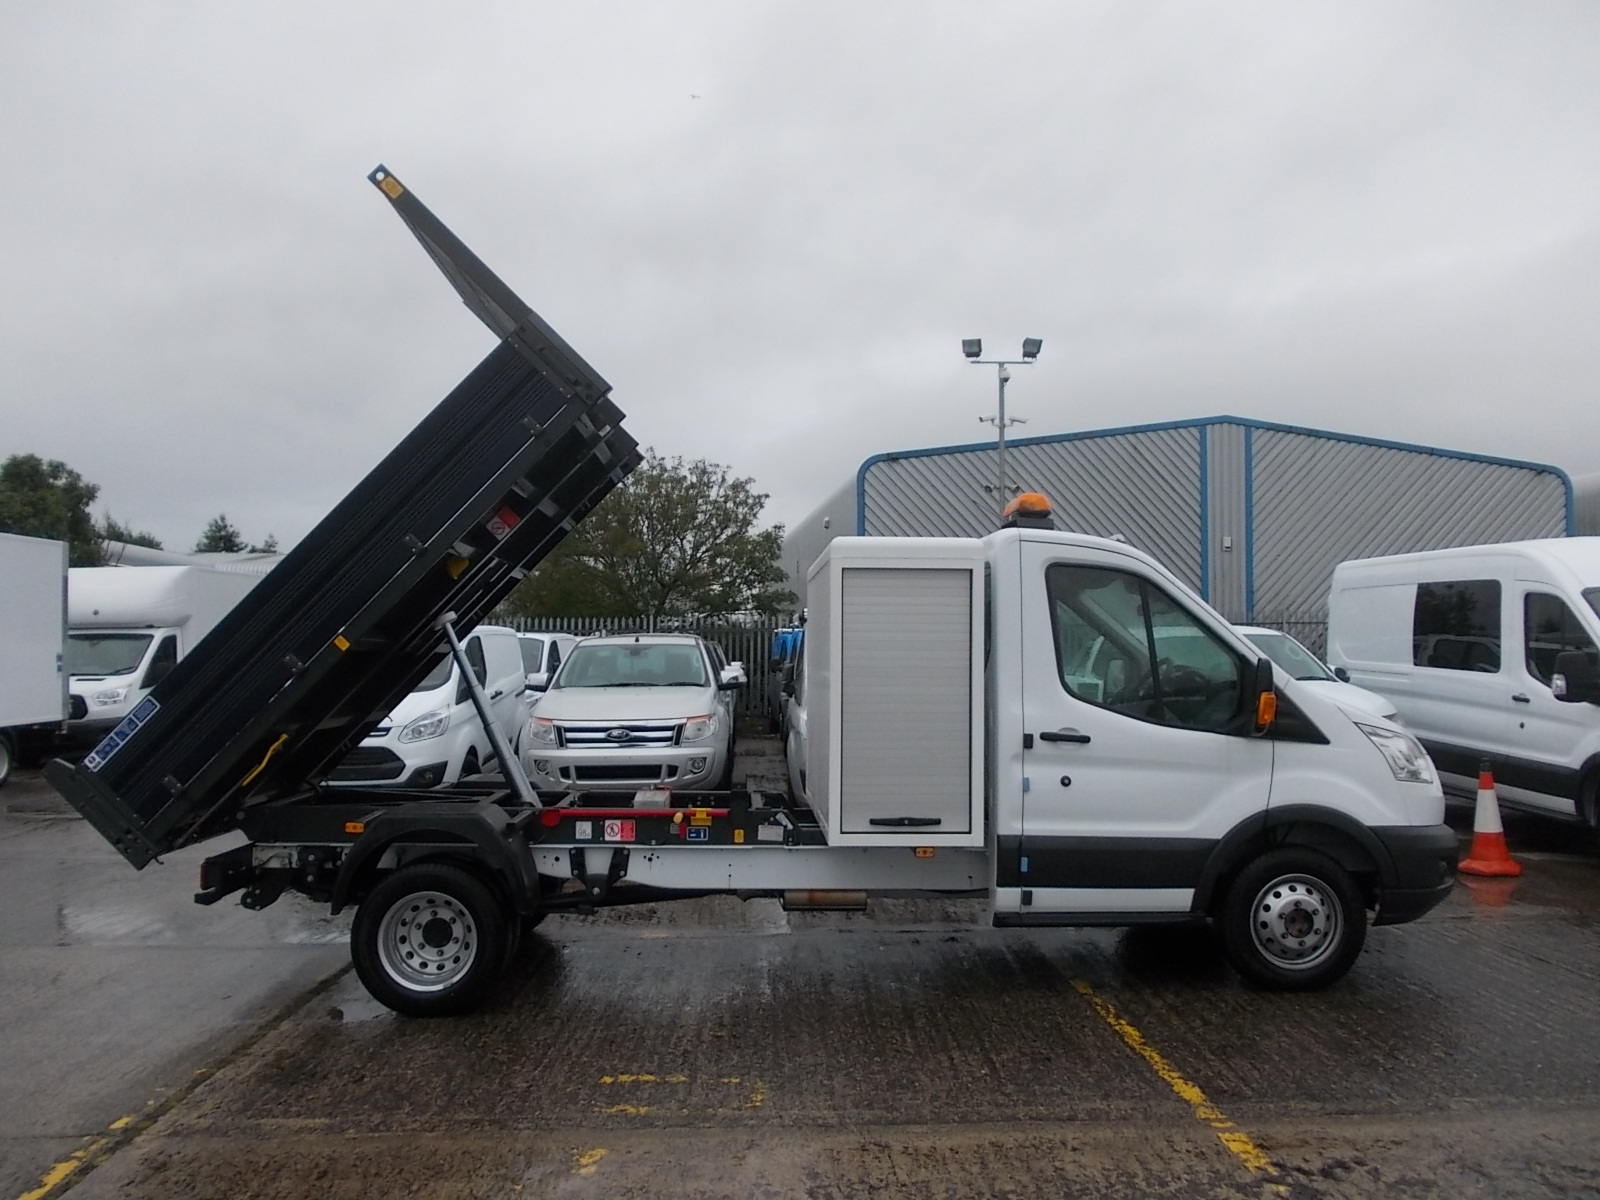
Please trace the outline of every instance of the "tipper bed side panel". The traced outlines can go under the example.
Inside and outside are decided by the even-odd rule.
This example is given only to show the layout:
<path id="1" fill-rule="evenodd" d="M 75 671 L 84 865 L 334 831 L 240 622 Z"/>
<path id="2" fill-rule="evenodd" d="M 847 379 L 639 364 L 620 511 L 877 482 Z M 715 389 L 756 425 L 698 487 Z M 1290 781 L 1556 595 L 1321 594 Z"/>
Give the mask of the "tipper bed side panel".
<path id="1" fill-rule="evenodd" d="M 542 322 L 523 320 L 362 482 L 257 585 L 120 727 L 78 766 L 58 761 L 46 768 L 50 781 L 137 867 L 168 850 L 234 829 L 245 806 L 300 794 L 338 762 L 438 660 L 443 651 L 438 618 L 452 612 L 461 633 L 479 622 L 640 460 L 602 379 L 565 346 L 548 343 Z M 504 288 L 474 259 L 476 273 Z"/>

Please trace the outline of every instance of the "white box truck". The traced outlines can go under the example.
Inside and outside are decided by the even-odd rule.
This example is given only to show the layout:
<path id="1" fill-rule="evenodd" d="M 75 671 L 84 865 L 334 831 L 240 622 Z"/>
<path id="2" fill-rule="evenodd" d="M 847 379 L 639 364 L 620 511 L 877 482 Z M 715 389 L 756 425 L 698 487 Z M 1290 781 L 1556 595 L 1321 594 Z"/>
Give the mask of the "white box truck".
<path id="1" fill-rule="evenodd" d="M 1586 822 L 1592 830 L 1600 827 L 1600 698 L 1590 682 L 1600 660 L 1600 537 L 1576 537 L 1446 549 L 1340 563 L 1334 572 L 1329 599 L 1329 662 L 1347 669 L 1352 681 L 1393 701 L 1400 720 L 1421 739 L 1451 792 L 1472 797 L 1482 761 L 1489 762 L 1501 800 L 1513 806 Z"/>
<path id="2" fill-rule="evenodd" d="M 68 631 L 65 651 L 70 709 L 67 730 L 68 743 L 83 750 L 92 747 L 139 705 L 149 693 L 261 579 L 259 574 L 226 571 L 202 566 L 72 567 L 67 581 Z"/>
<path id="3" fill-rule="evenodd" d="M 63 646 L 66 629 L 66 588 L 68 549 L 64 542 L 10 534 L 0 534 L 0 786 L 7 781 L 19 756 L 26 759 L 51 746 L 67 713 L 66 681 L 63 666 Z"/>

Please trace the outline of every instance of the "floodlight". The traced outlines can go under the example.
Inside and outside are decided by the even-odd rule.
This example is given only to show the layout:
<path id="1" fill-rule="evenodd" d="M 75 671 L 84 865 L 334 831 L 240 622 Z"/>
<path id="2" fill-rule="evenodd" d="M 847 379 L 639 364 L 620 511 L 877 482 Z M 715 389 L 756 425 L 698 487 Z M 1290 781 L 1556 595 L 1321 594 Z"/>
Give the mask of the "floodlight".
<path id="1" fill-rule="evenodd" d="M 976 359 L 980 357 L 982 352 L 982 344 L 981 339 L 975 338 L 971 339 L 962 339 L 963 354 L 970 359 Z"/>
<path id="2" fill-rule="evenodd" d="M 1042 339 L 1036 338 L 1025 338 L 1022 344 L 1022 355 L 1025 360 L 1032 360 L 1038 356 L 1042 348 Z"/>

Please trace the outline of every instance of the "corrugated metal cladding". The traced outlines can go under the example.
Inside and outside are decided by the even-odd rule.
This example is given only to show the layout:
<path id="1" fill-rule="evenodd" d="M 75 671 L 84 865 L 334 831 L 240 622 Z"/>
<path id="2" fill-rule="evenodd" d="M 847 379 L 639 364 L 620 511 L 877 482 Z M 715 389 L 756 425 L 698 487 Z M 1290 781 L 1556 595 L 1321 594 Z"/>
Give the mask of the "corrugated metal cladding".
<path id="1" fill-rule="evenodd" d="M 1278 624 L 1320 647 L 1327 585 L 1334 565 L 1349 558 L 1573 533 L 1572 484 L 1555 468 L 1224 416 L 1175 423 L 1027 439 L 1008 444 L 1007 469 L 1011 487 L 1045 492 L 1055 503 L 1058 527 L 1099 535 L 1119 535 L 1156 556 L 1232 620 Z M 886 455 L 868 460 L 858 472 L 854 530 L 839 517 L 840 495 L 797 526 L 786 540 L 786 566 L 815 555 L 835 535 L 982 536 L 996 528 L 995 450 L 989 443 Z M 1600 532 L 1600 476 L 1578 499 L 1580 519 L 1592 503 Z"/>
<path id="2" fill-rule="evenodd" d="M 1060 439 L 1033 439 L 1007 444 L 1007 477 L 1013 489 L 1045 492 L 1053 501 L 1057 527 L 1101 536 L 1118 535 L 1155 555 L 1194 587 L 1201 585 L 1201 427 L 1190 425 Z M 984 536 L 998 528 L 995 450 L 987 447 L 873 460 L 864 469 L 862 531 L 871 536 Z"/>
<path id="3" fill-rule="evenodd" d="M 1308 432 L 1258 428 L 1247 430 L 1253 443 L 1253 596 L 1245 609 L 1256 614 L 1323 614 L 1332 567 L 1346 559 L 1530 538 L 1564 536 L 1568 531 L 1568 485 L 1564 476 L 1550 469 L 1333 438 Z"/>

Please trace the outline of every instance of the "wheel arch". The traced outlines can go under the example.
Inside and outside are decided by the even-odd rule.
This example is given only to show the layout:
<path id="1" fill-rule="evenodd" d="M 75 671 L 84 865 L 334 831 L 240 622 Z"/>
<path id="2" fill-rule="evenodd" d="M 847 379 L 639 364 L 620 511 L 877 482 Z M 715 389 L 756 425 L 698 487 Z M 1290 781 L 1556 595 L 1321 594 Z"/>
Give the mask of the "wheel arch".
<path id="1" fill-rule="evenodd" d="M 502 896 L 511 911 L 524 915 L 537 909 L 538 877 L 526 841 L 518 830 L 496 828 L 475 810 L 457 814 L 385 814 L 370 823 L 345 856 L 332 892 L 330 910 L 334 914 L 364 895 L 380 872 L 379 863 L 391 849 L 409 845 L 429 848 L 429 852 L 410 860 L 448 862 L 475 874 Z"/>
<path id="2" fill-rule="evenodd" d="M 1361 883 L 1368 907 L 1376 906 L 1379 887 L 1393 884 L 1394 869 L 1389 855 L 1375 834 L 1358 820 L 1339 810 L 1317 805 L 1301 804 L 1276 807 L 1239 823 L 1221 839 L 1206 862 L 1195 891 L 1193 911 L 1211 914 L 1226 892 L 1228 884 L 1250 861 L 1270 850 L 1286 846 L 1302 847 L 1325 853 Z"/>

